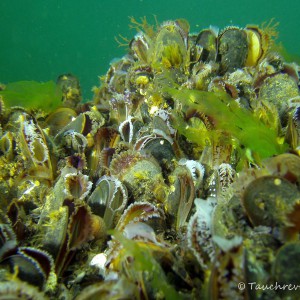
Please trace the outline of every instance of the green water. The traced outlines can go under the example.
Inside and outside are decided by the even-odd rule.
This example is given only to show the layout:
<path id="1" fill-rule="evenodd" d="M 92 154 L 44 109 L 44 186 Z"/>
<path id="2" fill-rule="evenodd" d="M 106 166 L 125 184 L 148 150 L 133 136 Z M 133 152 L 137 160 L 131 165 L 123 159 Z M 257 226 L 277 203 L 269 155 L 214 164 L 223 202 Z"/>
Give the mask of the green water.
<path id="1" fill-rule="evenodd" d="M 27 80 L 47 81 L 56 79 L 60 74 L 70 72 L 77 76 L 80 80 L 85 99 L 91 99 L 92 95 L 91 88 L 99 83 L 98 76 L 105 74 L 109 66 L 109 62 L 116 57 L 120 57 L 125 54 L 125 48 L 120 48 L 114 38 L 120 34 L 129 38 L 134 35 L 135 31 L 129 29 L 129 16 L 139 17 L 146 16 L 151 22 L 155 14 L 160 22 L 168 19 L 185 18 L 191 23 L 191 31 L 197 31 L 212 24 L 222 28 L 227 25 L 234 25 L 259 24 L 272 18 L 281 23 L 278 28 L 280 33 L 279 40 L 282 41 L 289 53 L 300 55 L 299 20 L 300 1 L 260 0 L 249 1 L 235 0 L 231 1 L 219 0 L 209 1 L 193 0 L 178 1 L 164 0 L 155 1 L 145 0 L 67 0 L 63 1 L 45 0 L 0 0 L 0 82 L 7 83 L 12 81 Z"/>

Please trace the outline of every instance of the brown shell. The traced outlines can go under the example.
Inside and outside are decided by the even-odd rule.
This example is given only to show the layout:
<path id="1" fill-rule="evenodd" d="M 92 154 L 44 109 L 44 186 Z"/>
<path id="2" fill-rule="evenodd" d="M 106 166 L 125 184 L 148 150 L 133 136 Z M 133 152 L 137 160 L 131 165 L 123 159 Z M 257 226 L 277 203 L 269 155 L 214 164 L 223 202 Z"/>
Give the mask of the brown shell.
<path id="1" fill-rule="evenodd" d="M 261 225 L 274 227 L 275 226 L 282 226 L 286 221 L 286 214 L 292 211 L 294 205 L 298 198 L 300 200 L 300 194 L 296 186 L 291 183 L 287 180 L 283 178 L 275 176 L 262 176 L 251 182 L 246 189 L 243 196 L 243 204 L 247 214 L 253 225 L 257 226 Z"/>

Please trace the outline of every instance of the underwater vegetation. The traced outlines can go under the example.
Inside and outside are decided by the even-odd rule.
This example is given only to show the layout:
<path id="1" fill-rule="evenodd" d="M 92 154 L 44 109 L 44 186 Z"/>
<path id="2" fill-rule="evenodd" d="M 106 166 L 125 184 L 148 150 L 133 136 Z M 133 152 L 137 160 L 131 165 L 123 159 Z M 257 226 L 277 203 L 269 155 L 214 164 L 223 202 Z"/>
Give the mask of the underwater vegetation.
<path id="1" fill-rule="evenodd" d="M 300 299 L 300 290 L 284 288 L 255 288 L 252 283 L 267 286 L 299 285 L 300 255 L 300 116 L 299 65 L 287 62 L 276 50 L 276 24 L 270 22 L 260 26 L 248 25 L 243 28 L 232 26 L 219 30 L 213 26 L 191 34 L 188 22 L 183 19 L 150 25 L 144 17 L 139 21 L 131 18 L 131 26 L 138 32 L 127 44 L 128 50 L 123 57 L 112 62 L 108 71 L 101 79 L 99 87 L 94 87 L 94 100 L 87 102 L 82 101 L 79 81 L 73 74 L 63 74 L 56 80 L 43 83 L 23 81 L 0 86 L 0 299 L 58 299 L 62 300 L 121 299 Z M 238 289 L 241 282 L 245 284 L 245 289 Z"/>
<path id="2" fill-rule="evenodd" d="M 265 158 L 273 155 L 282 153 L 287 149 L 287 145 L 282 145 L 283 141 L 279 141 L 277 130 L 265 124 L 248 110 L 240 106 L 234 101 L 224 92 L 209 92 L 193 90 L 189 90 L 179 91 L 175 89 L 167 89 L 164 90 L 190 108 L 194 109 L 203 113 L 211 118 L 214 125 L 215 130 L 219 130 L 229 134 L 239 144 L 255 154 L 259 155 L 260 158 Z M 180 124 L 177 128 L 183 135 L 188 136 L 189 140 L 199 144 L 199 137 L 202 133 L 200 128 L 193 128 L 195 132 L 191 132 L 190 128 L 185 128 L 181 126 L 182 122 Z"/>
<path id="3" fill-rule="evenodd" d="M 55 83 L 56 82 L 50 81 L 41 83 L 33 81 L 20 81 L 16 82 L 7 84 L 3 90 L 0 89 L 0 95 L 4 99 L 6 107 L 20 106 L 25 108 L 29 108 L 42 109 L 47 112 L 53 110 L 58 107 L 61 103 L 62 93 Z"/>

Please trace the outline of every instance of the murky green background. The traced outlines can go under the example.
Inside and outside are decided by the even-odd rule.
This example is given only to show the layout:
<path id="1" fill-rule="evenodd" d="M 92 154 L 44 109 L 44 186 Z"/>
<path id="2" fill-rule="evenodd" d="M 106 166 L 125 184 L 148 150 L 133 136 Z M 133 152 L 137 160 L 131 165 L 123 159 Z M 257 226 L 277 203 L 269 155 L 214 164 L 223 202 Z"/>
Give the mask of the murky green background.
<path id="1" fill-rule="evenodd" d="M 280 39 L 289 53 L 300 54 L 300 19 L 299 15 L 300 7 L 300 1 L 294 0 L 255 0 L 251 1 L 235 0 L 230 1 L 222 0 L 207 1 L 197 0 L 185 0 L 179 1 L 173 0 L 75 0 L 71 1 L 47 0 L 0 0 L 0 82 L 4 83 L 21 80 L 36 80 L 41 81 L 56 80 L 57 76 L 63 73 L 70 72 L 79 77 L 83 90 L 85 99 L 92 98 L 91 88 L 99 83 L 98 76 L 105 74 L 112 59 L 124 55 L 126 48 L 120 48 L 114 38 L 120 34 L 129 38 L 134 35 L 135 31 L 129 29 L 129 16 L 139 17 L 146 16 L 151 23 L 155 14 L 160 22 L 168 19 L 185 18 L 191 23 L 191 31 L 197 31 L 212 24 L 222 28 L 227 25 L 234 25 L 259 24 L 272 18 L 279 22 Z"/>

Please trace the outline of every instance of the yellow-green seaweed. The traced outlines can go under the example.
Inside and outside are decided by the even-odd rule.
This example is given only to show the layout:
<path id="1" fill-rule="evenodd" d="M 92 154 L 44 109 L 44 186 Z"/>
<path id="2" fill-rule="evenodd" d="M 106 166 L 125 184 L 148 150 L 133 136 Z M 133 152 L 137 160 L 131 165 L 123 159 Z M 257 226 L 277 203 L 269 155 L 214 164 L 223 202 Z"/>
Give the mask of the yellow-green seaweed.
<path id="1" fill-rule="evenodd" d="M 282 153 L 286 151 L 288 147 L 278 135 L 274 128 L 270 128 L 248 110 L 241 107 L 224 92 L 208 92 L 195 90 L 191 90 L 184 88 L 180 90 L 168 87 L 164 87 L 164 91 L 168 93 L 174 98 L 182 103 L 182 104 L 201 112 L 213 119 L 213 122 L 216 129 L 230 134 L 242 146 L 249 150 L 261 159 Z M 199 136 L 200 132 L 196 129 L 190 130 L 187 127 L 181 128 L 182 125 L 179 121 L 178 131 L 183 134 L 191 141 L 196 143 L 202 140 Z M 212 132 L 212 136 L 216 136 L 216 132 Z"/>
<path id="2" fill-rule="evenodd" d="M 7 84 L 4 90 L 0 91 L 0 96 L 2 96 L 4 103 L 6 107 L 20 106 L 24 107 L 28 109 L 41 109 L 48 112 L 53 110 L 61 104 L 62 98 L 62 92 L 53 81 L 42 82 L 32 81 L 19 81 Z"/>

